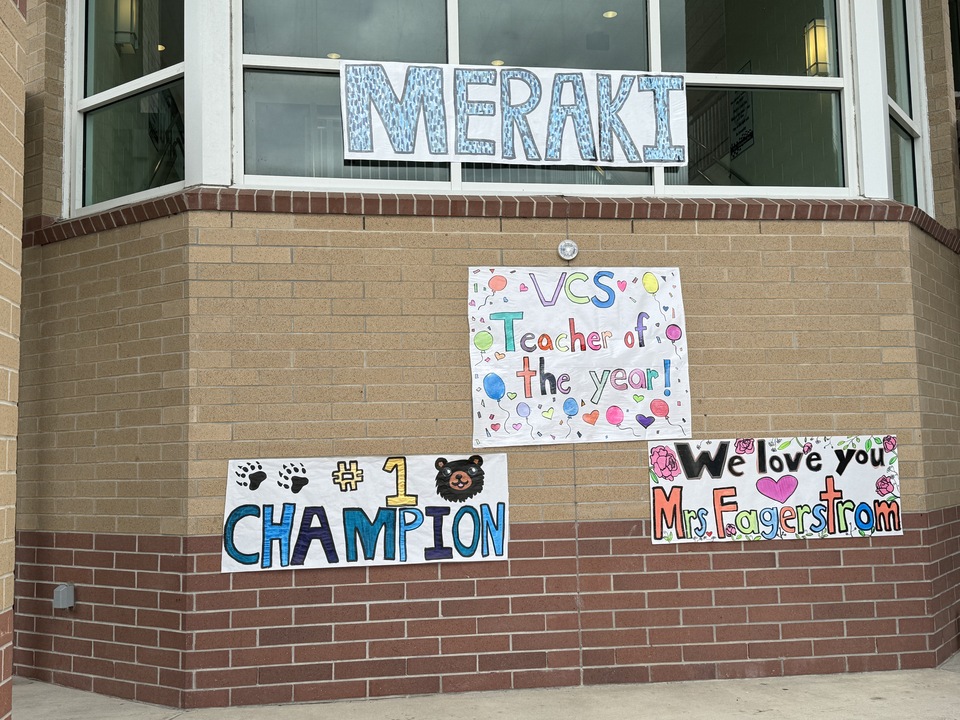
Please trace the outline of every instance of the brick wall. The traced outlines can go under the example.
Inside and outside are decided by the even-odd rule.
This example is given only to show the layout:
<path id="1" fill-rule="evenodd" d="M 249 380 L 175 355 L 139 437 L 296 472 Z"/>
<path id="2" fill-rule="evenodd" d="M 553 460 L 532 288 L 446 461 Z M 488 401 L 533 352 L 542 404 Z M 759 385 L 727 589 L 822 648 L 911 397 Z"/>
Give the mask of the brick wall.
<path id="1" fill-rule="evenodd" d="M 45 225 L 62 216 L 63 188 L 63 171 L 64 97 L 66 0 L 31 0 L 26 12 L 28 41 L 24 76 L 26 80 L 26 128 L 24 188 L 25 202 L 24 207 L 28 230 Z"/>
<path id="2" fill-rule="evenodd" d="M 479 564 L 425 565 L 403 568 L 353 568 L 220 575 L 219 537 L 188 538 L 41 532 L 21 532 L 16 660 L 19 675 L 113 695 L 182 707 L 222 706 L 461 691 L 935 667 L 958 648 L 956 588 L 960 522 L 955 514 L 907 514 L 904 537 L 846 541 L 735 543 L 704 547 L 650 545 L 647 520 L 580 523 L 528 523 L 513 525 L 509 561 Z M 79 581 L 76 611 L 52 611 L 50 598 L 55 581 Z"/>
<path id="3" fill-rule="evenodd" d="M 16 475 L 16 450 L 21 278 L 21 239 L 23 196 L 24 99 L 25 33 L 24 18 L 16 3 L 4 2 L 0 4 L 0 139 L 0 718 L 9 718 L 11 709 L 12 625 Z"/>
<path id="4" fill-rule="evenodd" d="M 189 236 L 183 215 L 174 215 L 144 227 L 134 224 L 71 241 L 28 250 L 25 257 L 24 321 L 31 329 L 23 338 L 19 451 L 19 529 L 46 529 L 176 534 L 185 532 L 188 476 L 186 469 L 187 335 L 186 261 Z"/>

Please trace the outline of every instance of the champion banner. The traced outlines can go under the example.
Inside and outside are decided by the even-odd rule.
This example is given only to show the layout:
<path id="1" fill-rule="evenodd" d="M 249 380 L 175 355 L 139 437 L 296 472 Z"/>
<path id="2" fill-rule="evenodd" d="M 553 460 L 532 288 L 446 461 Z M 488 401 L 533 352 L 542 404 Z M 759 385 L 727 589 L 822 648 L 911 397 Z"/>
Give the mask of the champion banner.
<path id="1" fill-rule="evenodd" d="M 232 460 L 229 464 L 223 528 L 222 572 L 494 560 L 506 559 L 509 536 L 507 461 L 504 454 L 460 456 L 449 454 L 442 456 L 337 457 L 333 458 Z"/>

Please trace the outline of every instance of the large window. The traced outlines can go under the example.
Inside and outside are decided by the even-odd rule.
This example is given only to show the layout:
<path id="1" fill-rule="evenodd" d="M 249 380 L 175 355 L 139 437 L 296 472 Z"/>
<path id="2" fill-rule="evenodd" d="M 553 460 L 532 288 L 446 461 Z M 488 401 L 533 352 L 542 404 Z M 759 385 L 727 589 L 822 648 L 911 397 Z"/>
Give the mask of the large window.
<path id="1" fill-rule="evenodd" d="M 184 182 L 184 167 L 183 0 L 87 0 L 83 20 L 85 43 L 81 100 L 78 105 L 82 115 L 82 168 L 79 192 L 83 205 L 95 205 L 115 198 Z"/>
<path id="2" fill-rule="evenodd" d="M 86 0 L 77 27 L 83 58 L 75 72 L 77 125 L 71 134 L 77 171 L 68 211 L 162 193 L 178 186 L 202 184 L 260 188 L 386 192 L 699 196 L 834 197 L 892 197 L 923 205 L 925 194 L 922 77 L 913 4 L 904 0 L 791 0 L 613 0 L 601 4 L 577 0 Z M 673 73 L 683 74 L 687 93 L 689 164 L 681 168 L 648 168 L 357 161 L 343 159 L 339 74 L 341 59 Z"/>

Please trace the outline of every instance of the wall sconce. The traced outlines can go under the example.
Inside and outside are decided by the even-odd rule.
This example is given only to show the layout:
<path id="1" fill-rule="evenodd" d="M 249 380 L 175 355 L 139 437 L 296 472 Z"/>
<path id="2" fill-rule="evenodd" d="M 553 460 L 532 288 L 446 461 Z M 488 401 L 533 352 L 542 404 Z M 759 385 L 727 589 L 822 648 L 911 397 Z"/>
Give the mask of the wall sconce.
<path id="1" fill-rule="evenodd" d="M 134 54 L 139 48 L 139 31 L 140 13 L 139 0 L 115 0 L 115 43 L 118 53 L 125 55 Z"/>
<path id="2" fill-rule="evenodd" d="M 829 64 L 830 58 L 827 23 L 823 18 L 811 20 L 804 29 L 805 64 L 807 76 L 829 76 Z"/>

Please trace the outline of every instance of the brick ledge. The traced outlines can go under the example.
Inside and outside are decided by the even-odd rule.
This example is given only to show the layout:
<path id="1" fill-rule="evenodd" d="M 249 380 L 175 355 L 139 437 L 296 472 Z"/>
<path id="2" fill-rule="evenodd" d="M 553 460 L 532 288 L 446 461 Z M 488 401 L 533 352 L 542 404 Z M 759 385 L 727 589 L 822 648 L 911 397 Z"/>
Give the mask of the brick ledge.
<path id="1" fill-rule="evenodd" d="M 23 247 L 37 246 L 194 210 L 308 214 L 385 215 L 412 216 L 587 219 L 802 220 L 907 222 L 921 229 L 953 252 L 960 253 L 960 233 L 945 227 L 918 208 L 893 201 L 839 200 L 627 198 L 603 198 L 556 196 L 477 196 L 315 192 L 202 187 L 195 187 L 166 196 L 71 220 L 60 220 L 47 216 L 34 216 L 24 221 Z"/>

